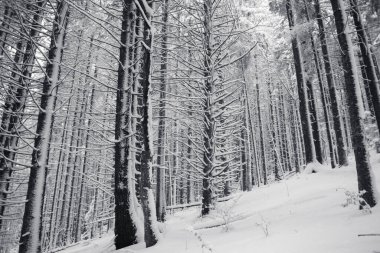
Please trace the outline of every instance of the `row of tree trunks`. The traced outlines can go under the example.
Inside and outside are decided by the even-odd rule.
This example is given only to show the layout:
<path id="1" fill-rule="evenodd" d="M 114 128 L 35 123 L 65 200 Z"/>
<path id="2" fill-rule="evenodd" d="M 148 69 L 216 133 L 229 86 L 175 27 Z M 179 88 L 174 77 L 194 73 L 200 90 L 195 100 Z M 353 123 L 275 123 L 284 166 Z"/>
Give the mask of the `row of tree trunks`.
<path id="1" fill-rule="evenodd" d="M 338 160 L 337 162 L 339 166 L 343 166 L 348 164 L 346 150 L 344 142 L 343 129 L 337 96 L 336 86 L 334 76 L 332 70 L 329 52 L 325 28 L 319 2 L 319 0 L 314 0 L 315 11 L 319 30 L 319 37 L 322 50 L 323 59 L 325 70 L 327 82 L 328 83 L 331 106 L 333 118 L 333 125 L 337 144 L 337 148 Z"/>
<path id="2" fill-rule="evenodd" d="M 21 35 L 21 40 L 16 44 L 17 51 L 13 60 L 14 64 L 11 75 L 8 90 L 8 95 L 5 102 L 1 123 L 0 134 L 1 155 L 0 160 L 0 203 L 6 203 L 7 193 L 9 189 L 10 181 L 12 174 L 17 152 L 16 153 L 18 142 L 19 144 L 20 133 L 19 133 L 27 100 L 27 96 L 34 63 L 36 50 L 35 41 L 39 37 L 41 23 L 43 19 L 44 7 L 46 5 L 46 1 L 38 1 L 36 4 L 35 9 L 28 5 L 27 9 L 35 13 L 32 18 L 32 25 L 28 35 L 30 36 L 27 42 Z M 5 205 L 0 205 L 0 216 L 4 216 Z M 2 219 L 0 219 L 0 228 L 1 230 Z"/>
<path id="3" fill-rule="evenodd" d="M 316 159 L 316 155 L 311 126 L 310 112 L 307 93 L 306 90 L 306 80 L 304 74 L 303 58 L 302 56 L 300 44 L 297 33 L 294 31 L 295 21 L 292 0 L 287 0 L 286 5 L 287 13 L 289 24 L 289 29 L 293 32 L 291 40 L 295 67 L 297 80 L 299 104 L 301 119 L 303 136 L 303 140 L 305 149 L 306 163 L 313 163 Z"/>
<path id="4" fill-rule="evenodd" d="M 262 121 L 261 115 L 260 96 L 260 88 L 259 84 L 257 63 L 256 54 L 254 57 L 255 64 L 256 86 L 256 102 L 257 108 L 258 122 L 260 129 L 260 145 L 262 164 L 262 171 L 263 175 L 264 185 L 268 185 L 268 178 L 267 165 L 265 149 L 264 134 L 264 125 Z"/>
<path id="5" fill-rule="evenodd" d="M 349 111 L 352 143 L 356 162 L 356 167 L 358 179 L 358 188 L 367 204 L 372 207 L 376 205 L 376 201 L 375 197 L 376 193 L 375 186 L 372 175 L 373 175 L 372 169 L 370 164 L 368 151 L 366 146 L 366 142 L 364 134 L 364 115 L 363 104 L 360 90 L 353 45 L 352 43 L 350 34 L 346 25 L 348 21 L 345 11 L 345 3 L 341 0 L 331 0 L 332 9 L 333 9 L 336 27 L 338 35 L 338 39 L 341 50 L 342 63 L 344 71 L 345 87 L 348 103 L 347 103 Z M 361 203 L 362 206 L 365 203 Z"/>
<path id="6" fill-rule="evenodd" d="M 21 233 L 19 251 L 21 253 L 27 252 L 32 253 L 41 252 L 42 220 L 43 206 L 43 202 L 45 194 L 45 185 L 48 154 L 49 143 L 51 132 L 54 108 L 59 80 L 60 66 L 61 57 L 63 52 L 65 34 L 68 20 L 69 10 L 67 2 L 63 0 L 58 3 L 49 52 L 48 56 L 50 61 L 46 67 L 46 71 L 47 75 L 44 80 L 42 90 L 42 94 L 37 125 L 37 129 L 34 146 L 34 150 L 32 154 L 32 164 L 29 177 L 25 208 Z"/>
<path id="7" fill-rule="evenodd" d="M 374 112 L 379 132 L 380 132 L 380 93 L 379 82 L 375 67 L 374 58 L 372 57 L 371 46 L 369 43 L 365 28 L 363 24 L 360 9 L 359 11 L 357 0 L 350 0 L 351 12 L 352 17 L 353 17 L 358 39 L 361 55 L 364 65 L 363 64 L 365 71 L 367 80 L 370 93 L 370 98 L 367 98 L 372 100 L 372 105 L 374 109 Z"/>

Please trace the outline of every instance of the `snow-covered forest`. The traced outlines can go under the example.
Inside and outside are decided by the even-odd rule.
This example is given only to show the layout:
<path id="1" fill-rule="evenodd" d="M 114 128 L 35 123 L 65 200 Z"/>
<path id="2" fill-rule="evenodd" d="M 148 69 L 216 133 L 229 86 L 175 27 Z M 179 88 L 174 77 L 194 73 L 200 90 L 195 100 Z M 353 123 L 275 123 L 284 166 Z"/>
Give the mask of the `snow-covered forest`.
<path id="1" fill-rule="evenodd" d="M 0 253 L 29 253 L 52 252 L 73 253 L 140 252 L 243 253 L 247 252 L 290 253 L 369 253 L 380 252 L 380 57 L 380 0 L 0 0 Z"/>

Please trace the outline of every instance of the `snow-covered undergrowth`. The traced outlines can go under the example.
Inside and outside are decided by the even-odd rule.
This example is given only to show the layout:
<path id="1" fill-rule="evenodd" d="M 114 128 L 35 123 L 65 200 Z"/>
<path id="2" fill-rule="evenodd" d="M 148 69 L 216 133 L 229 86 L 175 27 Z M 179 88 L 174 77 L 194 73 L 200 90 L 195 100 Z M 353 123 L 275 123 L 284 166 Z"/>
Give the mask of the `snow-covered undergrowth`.
<path id="1" fill-rule="evenodd" d="M 353 165 L 332 170 L 324 166 L 319 165 L 316 173 L 302 173 L 287 180 L 256 189 L 251 192 L 239 194 L 228 202 L 218 208 L 213 215 L 205 218 L 199 218 L 200 210 L 196 208 L 185 210 L 168 217 L 165 230 L 162 238 L 156 246 L 146 249 L 141 245 L 135 245 L 129 248 L 116 251 L 122 253 L 128 252 L 155 253 L 249 253 L 255 252 L 262 253 L 370 253 L 380 252 L 380 236 L 371 234 L 380 234 L 380 204 L 369 212 L 359 210 L 356 205 L 347 205 L 347 196 L 345 192 L 357 192 L 356 173 Z M 65 250 L 61 253 L 97 253 L 114 252 L 112 242 L 113 238 L 111 234 L 103 238 L 80 244 Z M 372 165 L 377 177 L 377 185 L 380 186 L 380 155 L 372 153 Z"/>

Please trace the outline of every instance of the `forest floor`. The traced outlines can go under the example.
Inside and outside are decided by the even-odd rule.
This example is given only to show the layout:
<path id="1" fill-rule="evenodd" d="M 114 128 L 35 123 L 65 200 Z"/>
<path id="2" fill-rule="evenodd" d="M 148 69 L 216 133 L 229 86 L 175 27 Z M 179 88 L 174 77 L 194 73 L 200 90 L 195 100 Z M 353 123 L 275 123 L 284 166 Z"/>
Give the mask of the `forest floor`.
<path id="1" fill-rule="evenodd" d="M 348 199 L 346 193 L 357 191 L 356 172 L 353 166 L 354 162 L 351 157 L 349 166 L 332 170 L 329 166 L 312 165 L 302 173 L 286 180 L 256 189 L 248 193 L 237 193 L 229 202 L 220 203 L 214 213 L 206 218 L 199 218 L 200 208 L 187 209 L 168 216 L 167 222 L 162 226 L 163 234 L 157 245 L 147 249 L 141 244 L 117 251 L 121 253 L 206 253 L 210 252 L 217 253 L 325 253 L 380 253 L 380 204 L 373 208 L 371 213 L 359 210 L 358 206 L 352 205 L 344 206 Z M 99 253 L 114 252 L 113 243 L 113 233 L 102 238 L 90 241 L 85 241 L 59 253 Z M 380 191 L 380 154 L 371 153 L 371 162 L 377 178 L 377 186 Z M 309 173 L 314 167 L 319 173 Z M 358 236 L 364 233 L 368 236 Z M 370 236 L 366 234 L 378 234 Z"/>

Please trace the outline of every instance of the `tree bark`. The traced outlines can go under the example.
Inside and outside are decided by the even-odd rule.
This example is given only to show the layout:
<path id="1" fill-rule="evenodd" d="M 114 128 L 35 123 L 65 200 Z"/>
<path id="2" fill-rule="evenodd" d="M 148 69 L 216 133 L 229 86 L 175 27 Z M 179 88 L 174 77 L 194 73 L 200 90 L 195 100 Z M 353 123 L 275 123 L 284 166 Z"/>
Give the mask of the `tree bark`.
<path id="1" fill-rule="evenodd" d="M 368 39 L 362 20 L 360 10 L 359 11 L 357 0 L 350 0 L 351 10 L 351 14 L 353 18 L 359 42 L 359 45 L 367 77 L 369 89 L 371 94 L 372 104 L 374 110 L 378 128 L 379 133 L 380 131 L 380 98 L 379 81 L 376 72 L 371 50 L 370 48 L 371 46 L 368 41 Z"/>
<path id="2" fill-rule="evenodd" d="M 162 0 L 162 31 L 161 29 L 162 36 L 161 50 L 160 77 L 160 90 L 159 113 L 158 133 L 157 168 L 157 176 L 156 203 L 156 207 L 157 217 L 158 221 L 165 221 L 166 209 L 166 200 L 165 173 L 166 169 L 165 160 L 165 137 L 166 133 L 165 128 L 165 103 L 166 97 L 167 75 L 167 69 L 168 53 L 167 49 L 168 35 L 168 0 Z"/>
<path id="3" fill-rule="evenodd" d="M 304 75 L 304 69 L 301 51 L 299 40 L 297 34 L 292 34 L 292 47 L 296 72 L 298 90 L 299 104 L 303 135 L 305 151 L 306 161 L 307 164 L 315 161 L 316 159 L 315 149 L 312 134 L 311 125 L 311 121 L 309 113 L 309 105 L 307 97 L 306 86 L 306 81 Z M 291 32 L 293 32 L 295 24 L 293 11 L 292 0 L 287 0 L 286 5 L 288 19 Z"/>
<path id="4" fill-rule="evenodd" d="M 310 118 L 311 122 L 313 139 L 315 148 L 316 159 L 319 163 L 323 164 L 322 150 L 321 143 L 319 125 L 317 112 L 316 108 L 316 104 L 314 90 L 311 80 L 306 80 L 308 97 L 310 113 Z"/>
<path id="5" fill-rule="evenodd" d="M 129 146 L 128 137 L 130 134 L 128 126 L 129 118 L 128 112 L 129 98 L 129 85 L 127 76 L 129 63 L 129 51 L 127 46 L 131 36 L 134 32 L 131 28 L 131 20 L 135 14 L 132 5 L 133 0 L 124 0 L 122 21 L 121 44 L 119 54 L 118 85 L 116 105 L 115 139 L 117 140 L 115 147 L 115 188 L 114 192 L 115 196 L 115 246 L 117 250 L 137 243 L 137 235 L 136 218 L 133 209 L 132 192 L 133 182 L 133 168 L 128 168 L 128 162 Z"/>
<path id="6" fill-rule="evenodd" d="M 202 210 L 201 212 L 202 216 L 208 215 L 213 207 L 213 193 L 212 178 L 214 149 L 214 123 L 212 117 L 212 105 L 211 96 L 213 92 L 213 83 L 212 64 L 211 60 L 212 56 L 211 39 L 212 33 L 211 29 L 212 17 L 212 0 L 204 0 L 203 5 L 204 18 L 203 23 L 204 35 L 203 39 L 204 49 L 204 60 L 203 58 L 204 66 L 203 75 L 205 80 L 203 90 L 205 99 L 203 109 L 204 116 L 203 119 L 204 129 L 203 144 L 205 149 L 203 155 L 203 164 L 204 162 L 202 185 L 203 185 L 202 194 Z"/>
<path id="7" fill-rule="evenodd" d="M 143 150 L 141 156 L 141 200 L 144 217 L 144 228 L 145 234 L 144 236 L 146 247 L 150 247 L 156 244 L 158 240 L 158 232 L 156 212 L 151 180 L 152 180 L 152 150 L 151 152 L 153 133 L 151 127 L 152 122 L 150 94 L 151 85 L 152 57 L 153 44 L 152 21 L 151 11 L 153 3 L 152 1 L 148 2 L 148 6 L 143 5 L 143 0 L 139 0 L 140 6 L 145 10 L 143 11 L 144 17 L 144 30 L 143 41 L 144 46 L 142 58 L 141 72 L 142 102 L 142 122 L 141 120 Z"/>
<path id="8" fill-rule="evenodd" d="M 343 166 L 348 165 L 345 143 L 344 145 L 343 127 L 339 107 L 337 96 L 336 85 L 331 65 L 329 52 L 327 44 L 326 34 L 322 15 L 320 7 L 319 0 L 314 0 L 315 7 L 315 11 L 317 18 L 318 25 L 319 31 L 319 38 L 321 43 L 323 58 L 324 65 L 325 67 L 326 77 L 329 89 L 329 93 L 331 102 L 331 106 L 333 118 L 333 125 L 335 133 L 337 145 L 338 165 Z"/>
<path id="9" fill-rule="evenodd" d="M 67 2 L 63 1 L 58 2 L 57 13 L 55 19 L 49 52 L 48 56 L 50 61 L 46 67 L 46 71 L 47 75 L 44 80 L 41 100 L 40 105 L 41 109 L 38 116 L 37 129 L 32 157 L 32 166 L 30 172 L 25 209 L 23 220 L 20 240 L 19 253 L 34 253 L 41 252 L 41 246 L 43 207 L 43 201 L 45 193 L 45 189 L 48 149 L 54 110 L 55 98 L 57 90 L 61 56 L 63 51 L 65 33 L 69 11 Z"/>
<path id="10" fill-rule="evenodd" d="M 370 164 L 368 151 L 366 146 L 366 142 L 364 134 L 363 112 L 361 96 L 355 58 L 354 51 L 350 35 L 346 25 L 348 20 L 345 11 L 345 6 L 343 0 L 331 0 L 339 42 L 341 50 L 342 63 L 343 65 L 347 99 L 349 101 L 348 106 L 350 118 L 351 132 L 351 136 L 355 157 L 359 192 L 363 192 L 362 198 L 372 207 L 376 205 L 375 192 L 376 192 L 372 169 Z"/>
<path id="11" fill-rule="evenodd" d="M 46 1 L 39 1 L 35 9 L 32 10 L 35 12 L 32 19 L 32 27 L 29 33 L 29 39 L 26 43 L 24 39 L 22 39 L 17 43 L 16 48 L 17 50 L 14 57 L 14 67 L 11 74 L 11 84 L 9 84 L 8 91 L 9 94 L 6 99 L 1 120 L 0 137 L 0 147 L 4 147 L 0 151 L 1 152 L 0 163 L 0 203 L 4 203 L 8 196 L 7 192 L 10 185 L 10 181 L 13 171 L 13 162 L 16 157 L 16 148 L 18 144 L 20 136 L 19 135 L 20 122 L 22 121 L 27 99 L 27 89 L 29 88 L 30 80 L 35 59 L 36 48 L 34 40 L 39 36 L 41 22 L 43 18 L 44 8 Z M 5 209 L 5 205 L 0 205 L 0 216 L 3 216 Z M 32 11 L 31 7 L 28 4 L 27 9 Z M 22 63 L 20 71 L 19 68 L 18 63 Z M 2 219 L 0 219 L 0 229 L 2 224 Z M 12 84 L 14 81 L 17 85 Z"/>
<path id="12" fill-rule="evenodd" d="M 258 122 L 260 129 L 260 142 L 262 161 L 262 169 L 264 182 L 264 186 L 268 184 L 267 164 L 265 150 L 264 133 L 264 129 L 263 125 L 264 125 L 261 118 L 261 114 L 260 97 L 260 89 L 258 81 L 258 72 L 256 54 L 254 57 L 255 64 L 255 68 L 256 74 L 255 72 L 256 80 L 256 99 L 258 118 Z"/>

